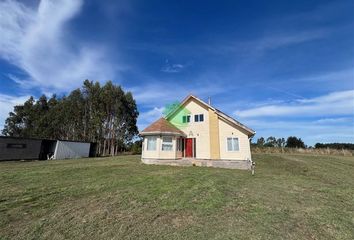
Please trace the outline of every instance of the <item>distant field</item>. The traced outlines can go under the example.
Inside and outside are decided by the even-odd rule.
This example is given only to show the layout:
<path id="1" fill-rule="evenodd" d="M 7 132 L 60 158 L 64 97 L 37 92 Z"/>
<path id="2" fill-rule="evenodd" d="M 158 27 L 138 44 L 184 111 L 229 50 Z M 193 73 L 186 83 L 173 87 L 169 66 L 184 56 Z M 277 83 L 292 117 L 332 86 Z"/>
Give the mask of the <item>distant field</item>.
<path id="1" fill-rule="evenodd" d="M 253 156 L 257 163 L 256 175 L 252 177 L 249 171 L 194 167 L 151 166 L 141 164 L 138 156 L 129 156 L 99 159 L 63 160 L 36 162 L 0 162 L 0 239 L 238 239 L 354 239 L 354 157 L 266 154 L 257 154 Z"/>

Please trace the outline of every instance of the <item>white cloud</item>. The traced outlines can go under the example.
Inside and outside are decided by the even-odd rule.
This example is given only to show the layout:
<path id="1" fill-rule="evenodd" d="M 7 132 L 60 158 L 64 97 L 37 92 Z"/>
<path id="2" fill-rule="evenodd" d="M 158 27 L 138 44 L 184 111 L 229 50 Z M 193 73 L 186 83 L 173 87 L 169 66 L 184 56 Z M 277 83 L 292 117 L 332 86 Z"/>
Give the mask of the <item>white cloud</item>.
<path id="1" fill-rule="evenodd" d="M 330 93 L 322 96 L 308 99 L 300 99 L 290 103 L 286 103 L 274 105 L 270 105 L 259 107 L 243 110 L 239 110 L 234 113 L 236 116 L 245 117 L 243 118 L 250 117 L 275 116 L 298 116 L 302 117 L 319 116 L 344 115 L 349 115 L 354 116 L 354 90 L 347 91 L 343 91 Z"/>
<path id="2" fill-rule="evenodd" d="M 256 139 L 262 136 L 266 138 L 269 136 L 282 137 L 286 138 L 289 136 L 295 136 L 300 137 L 309 145 L 313 145 L 317 142 L 354 142 L 354 125 L 353 118 L 344 118 L 340 117 L 336 118 L 329 118 L 314 120 L 295 120 L 297 119 L 290 120 L 277 120 L 265 118 L 259 119 L 243 119 L 242 122 L 243 123 L 257 131 Z"/>
<path id="3" fill-rule="evenodd" d="M 328 34 L 328 30 L 313 30 L 311 31 L 305 31 L 280 35 L 267 36 L 252 43 L 254 44 L 255 50 L 261 51 L 270 50 L 278 48 L 302 43 L 311 41 L 322 38 Z"/>
<path id="4" fill-rule="evenodd" d="M 66 24 L 81 11 L 83 0 L 42 0 L 39 4 L 38 9 L 34 9 L 19 2 L 14 0 L 0 1 L 0 30 L 1 34 L 0 43 L 0 56 L 21 69 L 29 75 L 29 79 L 16 79 L 18 83 L 32 87 L 39 87 L 44 91 L 51 89 L 65 91 L 80 85 L 84 79 L 103 80 L 111 79 L 114 73 L 114 69 L 106 57 L 105 49 L 100 46 L 89 46 L 79 42 L 68 42 L 70 34 L 66 28 Z"/>
<path id="5" fill-rule="evenodd" d="M 225 90 L 223 85 L 218 85 L 214 83 L 207 83 L 205 82 L 201 85 L 199 85 L 198 81 L 194 81 L 189 84 L 180 84 L 177 82 L 172 83 L 162 82 L 155 82 L 146 80 L 147 84 L 132 88 L 128 89 L 127 90 L 132 92 L 137 103 L 139 107 L 144 107 L 140 114 L 138 118 L 138 126 L 140 131 L 157 119 L 162 116 L 162 112 L 165 106 L 169 104 L 182 101 L 187 95 L 192 94 L 206 101 L 208 96 L 212 96 L 221 92 Z"/>
<path id="6" fill-rule="evenodd" d="M 326 124 L 337 124 L 348 123 L 352 123 L 354 126 L 354 120 L 353 118 L 345 117 L 341 117 L 337 118 L 322 118 L 315 121 L 315 123 Z"/>
<path id="7" fill-rule="evenodd" d="M 342 85 L 344 81 L 350 81 L 352 87 L 354 86 L 354 82 L 353 81 L 354 77 L 354 73 L 353 68 L 348 68 L 350 69 L 344 69 L 336 71 L 328 72 L 324 72 L 313 75 L 297 78 L 293 79 L 289 79 L 289 81 L 296 82 L 303 82 L 301 83 L 309 82 L 317 84 L 320 82 L 335 82 L 337 85 L 340 81 Z"/>
<path id="8" fill-rule="evenodd" d="M 313 120 L 285 120 L 263 119 L 244 119 L 243 122 L 259 130 L 268 130 L 272 131 L 275 130 L 280 130 L 296 131 L 300 130 L 309 131 L 317 131 L 323 133 L 325 133 L 322 131 L 327 129 L 332 128 L 334 132 L 339 131 L 343 126 L 346 130 L 348 126 L 354 126 L 354 122 L 349 119 L 351 118 L 343 118 L 340 117 L 336 118 L 329 118 Z"/>
<path id="9" fill-rule="evenodd" d="M 174 64 L 170 65 L 165 65 L 161 70 L 162 72 L 169 73 L 177 73 L 183 70 L 184 66 L 185 65 L 179 64 Z"/>
<path id="10" fill-rule="evenodd" d="M 312 30 L 292 31 L 285 31 L 281 34 L 270 31 L 266 31 L 264 35 L 258 38 L 253 39 L 249 39 L 246 41 L 239 41 L 217 42 L 213 44 L 203 44 L 197 47 L 202 48 L 202 52 L 209 52 L 217 54 L 228 54 L 232 53 L 241 54 L 243 61 L 247 60 L 247 62 L 263 55 L 270 51 L 285 47 L 288 47 L 325 38 L 329 35 L 331 31 L 327 29 L 310 29 Z"/>
<path id="11" fill-rule="evenodd" d="M 0 94 L 0 110 L 1 108 L 0 115 L 0 131 L 3 127 L 6 119 L 8 117 L 10 112 L 13 111 L 13 107 L 16 105 L 22 104 L 31 96 L 21 96 L 17 97 L 8 95 Z"/>
<path id="12" fill-rule="evenodd" d="M 164 83 L 152 83 L 128 89 L 126 89 L 132 92 L 138 104 L 142 104 L 146 107 L 150 107 L 150 108 L 163 106 L 171 102 L 181 99 L 186 92 L 179 86 L 170 86 Z"/>
<path id="13" fill-rule="evenodd" d="M 326 95 L 313 98 L 309 99 L 300 99 L 299 102 L 304 103 L 315 103 L 322 104 L 339 102 L 343 101 L 347 101 L 353 105 L 354 103 L 354 90 L 349 90 L 347 91 L 333 92 Z"/>
<path id="14" fill-rule="evenodd" d="M 139 115 L 140 118 L 147 122 L 152 122 L 150 121 L 156 120 L 161 117 L 163 113 L 164 107 L 154 107 L 154 108 L 150 110 Z"/>
<path id="15" fill-rule="evenodd" d="M 177 73 L 182 71 L 187 65 L 181 64 L 171 64 L 168 59 L 167 59 L 164 66 L 161 69 L 162 72 L 169 73 Z"/>
<path id="16" fill-rule="evenodd" d="M 162 117 L 163 113 L 164 107 L 154 107 L 154 108 L 145 112 L 143 112 L 139 115 L 138 122 L 138 128 L 140 131 L 142 130 L 148 125 Z"/>
<path id="17" fill-rule="evenodd" d="M 224 93 L 225 89 L 223 84 L 218 84 L 214 82 L 210 83 L 205 81 L 201 82 L 197 80 L 191 81 L 187 84 L 182 84 L 176 81 L 172 82 L 173 83 L 150 81 L 147 80 L 143 82 L 150 82 L 146 84 L 135 87 L 129 88 L 127 90 L 132 92 L 138 104 L 142 104 L 146 107 L 152 108 L 155 107 L 160 107 L 174 102 L 183 100 L 187 95 L 191 94 L 196 96 L 206 101 L 209 96 L 212 96 L 220 93 Z"/>

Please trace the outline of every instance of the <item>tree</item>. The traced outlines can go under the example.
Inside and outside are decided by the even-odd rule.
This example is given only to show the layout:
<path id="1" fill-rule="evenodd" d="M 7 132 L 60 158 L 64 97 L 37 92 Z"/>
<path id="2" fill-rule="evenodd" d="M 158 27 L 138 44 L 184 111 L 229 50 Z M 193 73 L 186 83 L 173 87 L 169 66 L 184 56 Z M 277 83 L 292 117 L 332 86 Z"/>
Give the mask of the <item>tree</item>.
<path id="1" fill-rule="evenodd" d="M 283 138 L 278 138 L 276 142 L 277 142 L 277 147 L 284 148 L 286 143 L 285 139 Z"/>
<path id="2" fill-rule="evenodd" d="M 67 96 L 58 99 L 55 94 L 48 100 L 44 94 L 36 102 L 32 96 L 22 105 L 15 106 L 13 111 L 6 120 L 2 133 L 7 136 L 26 137 L 32 137 L 81 141 L 96 142 L 98 148 L 96 152 L 105 155 L 109 154 L 114 155 L 119 151 L 125 150 L 127 146 L 138 133 L 138 130 L 136 125 L 138 114 L 137 106 L 132 94 L 129 92 L 124 92 L 120 86 L 116 86 L 110 81 L 101 87 L 99 83 L 87 80 L 85 80 L 82 87 L 74 90 Z"/>
<path id="3" fill-rule="evenodd" d="M 265 145 L 267 147 L 276 147 L 277 145 L 277 139 L 275 137 L 271 136 L 267 138 Z"/>
<path id="4" fill-rule="evenodd" d="M 35 101 L 33 97 L 30 97 L 23 105 L 19 105 L 14 107 L 14 111 L 9 113 L 9 117 L 5 120 L 5 125 L 3 131 L 2 129 L 2 134 L 7 136 L 22 137 L 30 137 L 34 135 L 35 135 L 33 131 L 33 122 L 35 121 L 34 106 L 33 106 Z"/>
<path id="5" fill-rule="evenodd" d="M 263 147 L 265 143 L 265 139 L 262 137 L 261 137 L 257 139 L 256 145 L 259 147 Z"/>
<path id="6" fill-rule="evenodd" d="M 142 150 L 142 139 L 139 139 L 135 141 L 128 144 L 127 146 L 127 150 L 133 153 L 134 154 L 141 154 Z"/>
<path id="7" fill-rule="evenodd" d="M 352 143 L 316 143 L 315 146 L 315 148 L 324 148 L 339 149 L 343 149 L 354 150 L 354 144 Z"/>
<path id="8" fill-rule="evenodd" d="M 305 144 L 304 143 L 301 139 L 302 138 L 298 138 L 294 136 L 290 136 L 289 138 L 288 136 L 286 143 L 286 147 L 291 148 L 305 148 Z"/>

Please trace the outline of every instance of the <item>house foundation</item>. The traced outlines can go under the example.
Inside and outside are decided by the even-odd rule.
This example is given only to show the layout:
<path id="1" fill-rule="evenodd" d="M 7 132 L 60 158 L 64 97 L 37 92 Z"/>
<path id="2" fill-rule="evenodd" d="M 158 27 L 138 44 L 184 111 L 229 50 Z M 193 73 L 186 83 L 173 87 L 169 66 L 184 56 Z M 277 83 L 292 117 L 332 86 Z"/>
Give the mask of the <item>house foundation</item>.
<path id="1" fill-rule="evenodd" d="M 175 159 L 158 159 L 142 158 L 142 162 L 146 164 L 159 165 L 181 166 L 197 166 L 212 167 L 219 168 L 232 169 L 251 170 L 252 162 L 253 161 L 247 160 L 220 160 L 198 159 L 189 158 Z"/>

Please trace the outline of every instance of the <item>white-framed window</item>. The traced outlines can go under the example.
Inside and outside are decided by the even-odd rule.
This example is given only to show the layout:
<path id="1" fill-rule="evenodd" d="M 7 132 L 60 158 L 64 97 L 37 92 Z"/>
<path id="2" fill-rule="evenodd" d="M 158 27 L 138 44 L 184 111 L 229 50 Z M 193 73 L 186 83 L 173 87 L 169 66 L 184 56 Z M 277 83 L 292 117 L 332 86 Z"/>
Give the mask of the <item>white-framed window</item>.
<path id="1" fill-rule="evenodd" d="M 239 151 L 239 139 L 235 137 L 228 137 L 227 140 L 227 151 L 231 152 L 234 151 Z"/>
<path id="2" fill-rule="evenodd" d="M 185 123 L 189 123 L 190 121 L 191 116 L 189 115 L 184 115 L 186 116 L 182 116 L 182 122 Z"/>
<path id="3" fill-rule="evenodd" d="M 157 137 L 155 136 L 147 136 L 147 142 L 146 146 L 147 146 L 146 150 L 149 151 L 156 151 L 156 147 Z"/>
<path id="4" fill-rule="evenodd" d="M 181 138 L 178 138 L 176 141 L 176 149 L 177 151 L 181 151 Z"/>
<path id="5" fill-rule="evenodd" d="M 172 137 L 166 136 L 167 137 L 163 137 L 162 140 L 162 151 L 171 151 L 173 150 L 173 146 Z"/>
<path id="6" fill-rule="evenodd" d="M 195 115 L 194 116 L 194 122 L 203 122 L 204 120 L 204 115 L 202 114 L 197 114 Z"/>

